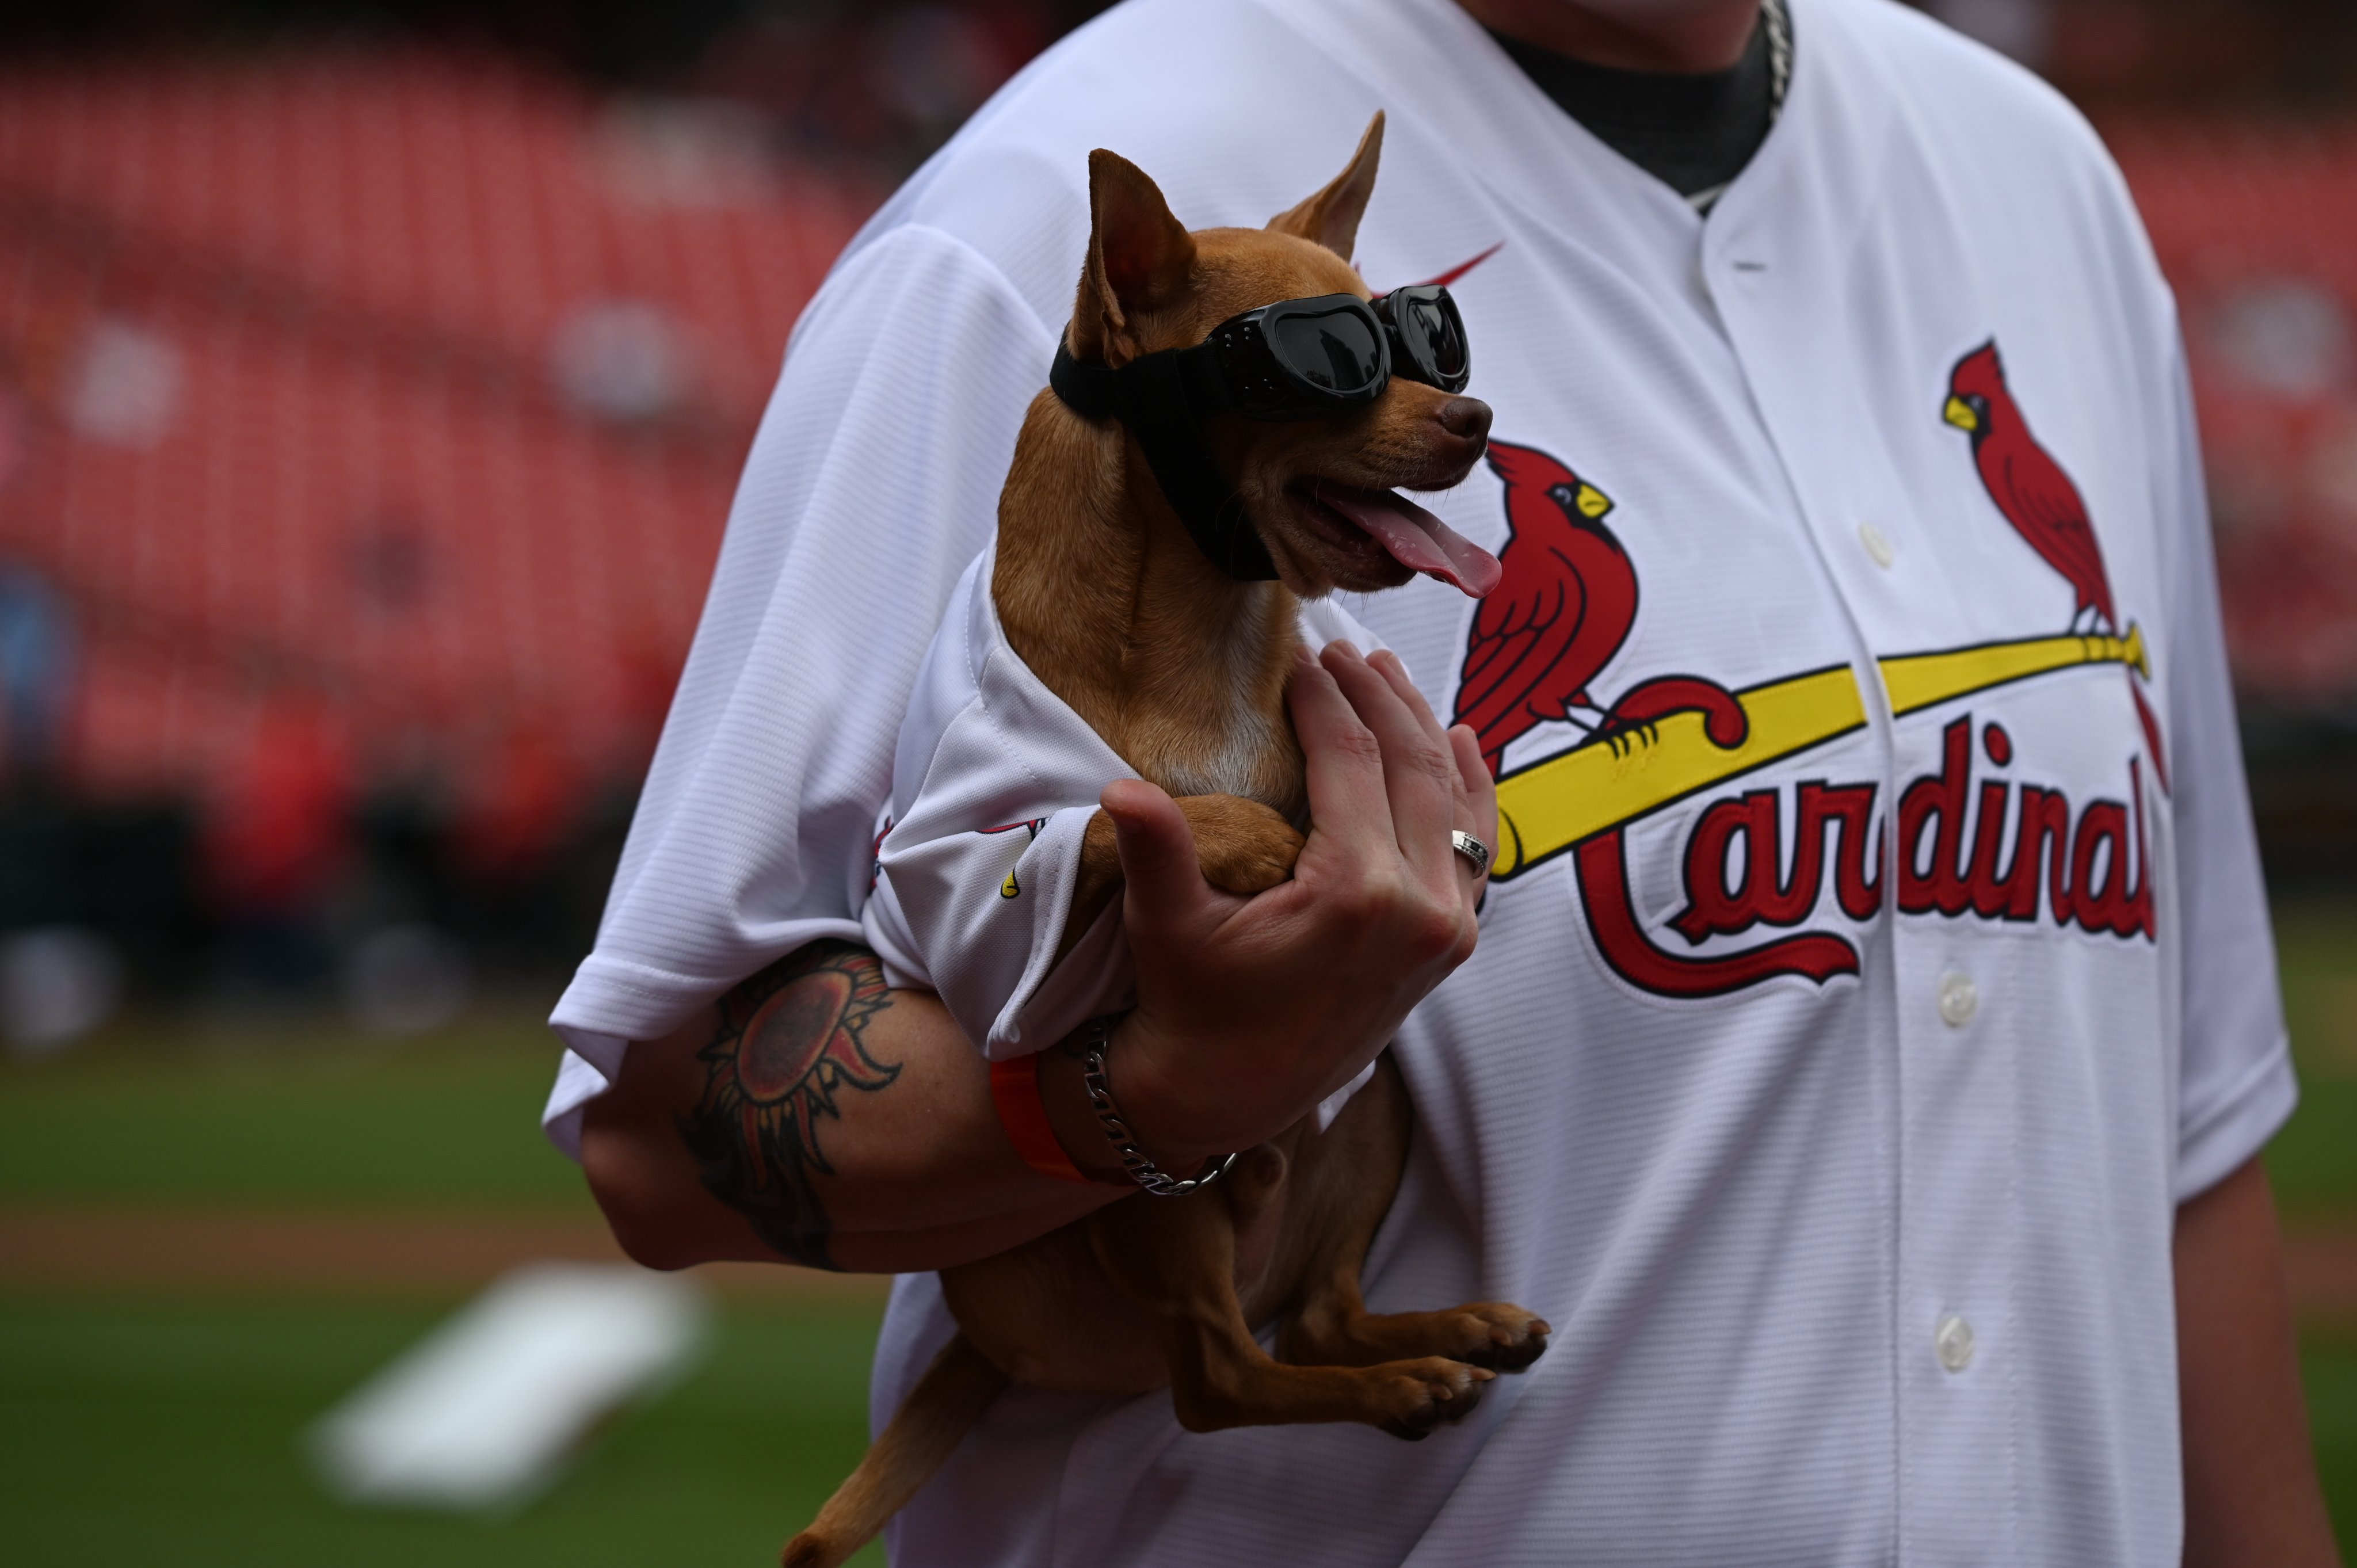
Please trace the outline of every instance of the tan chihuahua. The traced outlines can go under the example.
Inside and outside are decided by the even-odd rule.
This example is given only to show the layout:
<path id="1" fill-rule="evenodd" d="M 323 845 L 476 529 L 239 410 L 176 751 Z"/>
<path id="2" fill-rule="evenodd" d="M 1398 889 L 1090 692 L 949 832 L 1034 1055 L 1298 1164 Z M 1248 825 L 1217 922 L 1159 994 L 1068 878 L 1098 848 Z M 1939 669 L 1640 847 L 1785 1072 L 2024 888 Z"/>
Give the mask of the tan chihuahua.
<path id="1" fill-rule="evenodd" d="M 1497 580 L 1495 562 L 1389 489 L 1440 489 L 1460 483 L 1486 449 L 1487 405 L 1395 374 L 1356 411 L 1276 422 L 1215 416 L 1204 432 L 1276 580 L 1239 580 L 1212 561 L 1174 509 L 1138 440 L 1114 418 L 1087 418 L 1046 391 L 1028 408 L 1000 505 L 993 597 L 1009 642 L 1029 668 L 1138 772 L 1173 795 L 1192 827 L 1205 879 L 1238 895 L 1262 891 L 1291 875 L 1306 807 L 1304 763 L 1283 703 L 1302 596 L 1397 587 L 1423 570 L 1482 593 Z M 1184 1198 L 1138 1195 L 1001 1255 L 942 1272 L 943 1294 L 961 1328 L 816 1521 L 784 1549 L 786 1568 L 830 1568 L 849 1557 L 918 1491 L 1009 1380 L 1059 1391 L 1131 1397 L 1168 1385 L 1178 1421 L 1191 1431 L 1289 1423 L 1362 1422 L 1413 1439 L 1469 1412 L 1495 1372 L 1523 1369 L 1544 1351 L 1550 1326 L 1520 1307 L 1482 1302 L 1429 1314 L 1374 1315 L 1364 1307 L 1359 1273 L 1404 1168 L 1413 1113 L 1390 1057 L 1322 1134 L 1307 1120 L 1239 1159 L 1224 1182 Z M 1185 231 L 1146 174 L 1105 150 L 1090 155 L 1092 234 L 1065 347 L 1071 360 L 1116 369 L 1158 350 L 1194 346 L 1243 313 L 1283 300 L 1369 292 L 1348 260 L 1375 177 L 1383 124 L 1379 113 L 1340 177 L 1261 230 Z M 1092 822 L 1066 939 L 1085 929 L 1118 889 L 1120 868 L 1108 818 Z M 1252 1326 L 1282 1318 L 1275 1359 L 1258 1348 Z"/>

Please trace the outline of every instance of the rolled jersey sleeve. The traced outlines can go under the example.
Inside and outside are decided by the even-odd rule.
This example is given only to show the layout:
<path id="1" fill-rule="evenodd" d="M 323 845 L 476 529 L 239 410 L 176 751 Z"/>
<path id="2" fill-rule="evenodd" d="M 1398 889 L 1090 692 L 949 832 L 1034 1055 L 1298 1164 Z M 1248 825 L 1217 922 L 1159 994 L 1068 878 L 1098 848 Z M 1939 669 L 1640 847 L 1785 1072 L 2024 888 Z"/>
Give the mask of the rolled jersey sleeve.
<path id="1" fill-rule="evenodd" d="M 2167 746 L 2177 858 L 2182 1029 L 2176 1197 L 2180 1203 L 2209 1188 L 2255 1155 L 2291 1113 L 2298 1093 L 2282 1009 L 2270 921 L 2242 759 L 2223 641 L 2215 566 L 2195 418 L 2182 347 L 2171 321 L 2166 468 L 2157 500 L 2170 564 Z"/>
<path id="2" fill-rule="evenodd" d="M 988 540 L 1017 435 L 1030 400 L 1044 386 L 1054 333 L 993 263 L 960 239 L 910 223 L 878 233 L 840 263 L 798 325 L 735 499 L 709 596 L 621 859 L 595 944 L 550 1019 L 569 1049 L 543 1121 L 554 1141 L 577 1155 L 580 1107 L 611 1082 L 629 1040 L 659 1037 L 766 963 L 819 938 L 859 939 L 877 815 L 889 795 L 894 746 L 906 702 L 937 621 L 963 568 Z"/>

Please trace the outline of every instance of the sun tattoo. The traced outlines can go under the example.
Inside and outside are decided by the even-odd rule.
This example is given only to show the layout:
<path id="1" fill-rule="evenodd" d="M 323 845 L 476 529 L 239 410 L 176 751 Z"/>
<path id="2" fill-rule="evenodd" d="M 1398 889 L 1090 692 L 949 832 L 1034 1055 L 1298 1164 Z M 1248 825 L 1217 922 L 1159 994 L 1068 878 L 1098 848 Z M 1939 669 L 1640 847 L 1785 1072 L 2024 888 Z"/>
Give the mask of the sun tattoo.
<path id="1" fill-rule="evenodd" d="M 760 1238 L 782 1255 L 804 1265 L 833 1268 L 827 1247 L 832 1227 L 812 1178 L 834 1173 L 820 1147 L 820 1119 L 842 1117 L 839 1097 L 845 1090 L 878 1091 L 897 1079 L 900 1066 L 877 1060 L 866 1047 L 863 1034 L 872 1016 L 890 1004 L 890 994 L 875 955 L 839 942 L 821 942 L 803 949 L 745 983 L 721 1000 L 719 1028 L 698 1055 L 708 1073 L 695 1112 L 678 1118 L 678 1129 L 708 1190 L 748 1218 Z"/>

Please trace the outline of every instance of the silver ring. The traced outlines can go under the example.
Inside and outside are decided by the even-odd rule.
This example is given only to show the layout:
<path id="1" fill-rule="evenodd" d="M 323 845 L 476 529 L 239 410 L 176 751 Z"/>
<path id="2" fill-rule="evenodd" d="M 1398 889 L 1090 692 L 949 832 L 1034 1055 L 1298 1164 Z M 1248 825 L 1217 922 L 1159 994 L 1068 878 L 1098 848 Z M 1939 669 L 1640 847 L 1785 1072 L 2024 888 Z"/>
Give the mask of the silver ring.
<path id="1" fill-rule="evenodd" d="M 1478 876 L 1486 875 L 1491 861 L 1493 853 L 1490 847 L 1472 835 L 1460 830 L 1452 830 L 1451 837 L 1452 846 L 1456 853 L 1465 857 L 1471 865 Z"/>

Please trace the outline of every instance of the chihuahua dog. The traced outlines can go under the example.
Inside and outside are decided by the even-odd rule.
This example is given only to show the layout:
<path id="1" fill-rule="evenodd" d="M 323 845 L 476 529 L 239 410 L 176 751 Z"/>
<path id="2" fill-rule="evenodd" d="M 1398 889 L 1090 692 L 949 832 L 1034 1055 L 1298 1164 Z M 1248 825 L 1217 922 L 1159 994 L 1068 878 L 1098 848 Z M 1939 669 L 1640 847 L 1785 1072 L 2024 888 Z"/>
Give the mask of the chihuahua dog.
<path id="1" fill-rule="evenodd" d="M 1458 484 L 1484 453 L 1491 410 L 1478 401 L 1395 374 L 1360 408 L 1277 422 L 1219 415 L 1202 433 L 1276 577 L 1241 581 L 1216 564 L 1182 521 L 1135 435 L 1114 418 L 1088 418 L 1047 391 L 1028 408 L 1001 499 L 992 596 L 1008 642 L 1031 671 L 1143 777 L 1170 792 L 1189 820 L 1207 881 L 1247 896 L 1286 879 L 1303 843 L 1304 762 L 1284 705 L 1303 596 L 1398 587 L 1422 570 L 1479 593 L 1496 582 L 1496 563 L 1391 489 L 1435 490 Z M 1322 1133 L 1309 1119 L 1237 1160 L 1224 1182 L 1183 1198 L 1137 1195 L 1008 1252 L 943 1272 L 942 1293 L 960 1326 L 859 1466 L 782 1558 L 788 1568 L 833 1568 L 871 1537 L 921 1487 L 1007 1381 L 1120 1397 L 1169 1386 L 1178 1420 L 1191 1431 L 1289 1423 L 1361 1422 L 1412 1439 L 1472 1410 L 1487 1380 L 1528 1366 L 1544 1349 L 1550 1326 L 1520 1307 L 1491 1302 L 1398 1316 L 1367 1311 L 1359 1272 L 1401 1177 L 1413 1119 L 1402 1079 L 1389 1058 Z M 1103 149 L 1090 156 L 1092 236 L 1064 349 L 1072 361 L 1116 369 L 1152 353 L 1196 345 L 1248 310 L 1308 296 L 1370 295 L 1349 260 L 1376 172 L 1383 120 L 1378 113 L 1343 174 L 1262 230 L 1186 231 L 1145 173 Z M 1121 868 L 1103 812 L 1088 825 L 1066 943 L 1118 893 Z M 1276 1357 L 1261 1350 L 1253 1326 L 1280 1319 Z"/>

